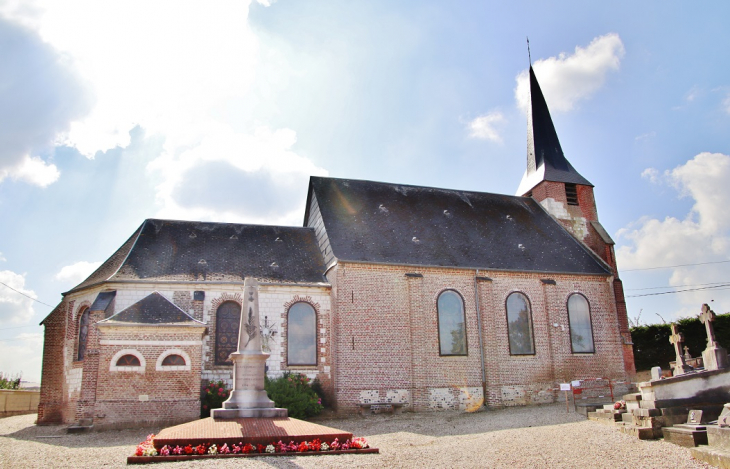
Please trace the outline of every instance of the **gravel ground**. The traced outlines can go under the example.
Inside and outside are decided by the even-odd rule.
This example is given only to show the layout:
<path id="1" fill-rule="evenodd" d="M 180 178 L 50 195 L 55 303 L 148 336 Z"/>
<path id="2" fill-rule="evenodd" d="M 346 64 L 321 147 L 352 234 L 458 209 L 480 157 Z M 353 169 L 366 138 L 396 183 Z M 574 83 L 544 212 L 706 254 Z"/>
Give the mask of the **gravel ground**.
<path id="1" fill-rule="evenodd" d="M 711 466 L 691 458 L 689 450 L 661 441 L 642 441 L 622 433 L 608 425 L 586 420 L 580 415 L 566 412 L 562 405 L 484 411 L 470 414 L 450 412 L 391 415 L 384 414 L 353 418 L 321 420 L 316 422 L 352 432 L 357 436 L 364 436 L 372 446 L 380 449 L 380 454 L 243 458 L 171 463 L 149 466 L 153 468 L 202 467 L 221 468 L 235 467 L 268 468 L 405 467 L 438 468 L 468 467 L 521 468 L 706 468 Z M 69 435 L 65 431 L 65 426 L 34 426 L 35 415 L 0 418 L 0 468 L 123 467 L 137 445 L 149 433 L 157 433 L 161 428 L 151 428 Z"/>

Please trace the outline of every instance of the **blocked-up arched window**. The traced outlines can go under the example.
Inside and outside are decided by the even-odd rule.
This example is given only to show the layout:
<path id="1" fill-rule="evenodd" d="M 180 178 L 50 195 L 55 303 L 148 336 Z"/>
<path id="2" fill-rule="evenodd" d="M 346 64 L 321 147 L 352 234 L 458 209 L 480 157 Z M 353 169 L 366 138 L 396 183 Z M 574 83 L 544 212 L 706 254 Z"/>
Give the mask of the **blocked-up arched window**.
<path id="1" fill-rule="evenodd" d="M 530 304 L 528 299 L 523 293 L 515 292 L 509 295 L 506 302 L 506 308 L 510 354 L 515 355 L 530 355 L 535 354 L 531 312 Z"/>
<path id="2" fill-rule="evenodd" d="M 221 304 L 217 310 L 216 317 L 216 331 L 215 364 L 220 365 L 227 365 L 232 363 L 228 358 L 230 354 L 237 350 L 241 313 L 241 306 L 237 303 L 233 301 L 228 301 Z"/>
<path id="3" fill-rule="evenodd" d="M 80 316 L 79 322 L 79 326 L 77 354 L 77 360 L 80 361 L 84 359 L 85 354 L 87 346 L 90 314 L 88 308 L 84 308 Z"/>
<path id="4" fill-rule="evenodd" d="M 575 293 L 570 296 L 567 304 L 571 342 L 571 348 L 573 353 L 595 353 L 590 307 L 587 299 L 579 293 Z"/>
<path id="5" fill-rule="evenodd" d="M 316 322 L 316 311 L 309 303 L 303 302 L 296 302 L 289 309 L 287 317 L 287 361 L 288 365 L 317 365 Z"/>
<path id="6" fill-rule="evenodd" d="M 446 290 L 439 295 L 437 302 L 440 355 L 467 355 L 467 342 L 465 321 L 464 306 L 462 298 L 456 291 L 450 290 Z"/>
<path id="7" fill-rule="evenodd" d="M 120 357 L 117 361 L 115 365 L 118 367 L 142 366 L 140 361 L 139 358 L 131 354 L 127 354 Z"/>

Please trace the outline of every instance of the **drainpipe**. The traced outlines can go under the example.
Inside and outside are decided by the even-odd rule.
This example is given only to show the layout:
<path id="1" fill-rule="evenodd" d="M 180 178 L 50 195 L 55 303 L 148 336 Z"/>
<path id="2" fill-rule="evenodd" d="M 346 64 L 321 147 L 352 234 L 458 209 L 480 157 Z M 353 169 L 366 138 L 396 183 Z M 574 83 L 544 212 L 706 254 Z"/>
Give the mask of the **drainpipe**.
<path id="1" fill-rule="evenodd" d="M 478 326 L 479 348 L 481 363 L 482 382 L 483 398 L 483 406 L 486 406 L 486 375 L 484 355 L 483 333 L 482 332 L 483 325 L 482 325 L 480 308 L 478 284 L 479 269 L 476 269 L 474 278 L 475 298 L 476 313 Z"/>

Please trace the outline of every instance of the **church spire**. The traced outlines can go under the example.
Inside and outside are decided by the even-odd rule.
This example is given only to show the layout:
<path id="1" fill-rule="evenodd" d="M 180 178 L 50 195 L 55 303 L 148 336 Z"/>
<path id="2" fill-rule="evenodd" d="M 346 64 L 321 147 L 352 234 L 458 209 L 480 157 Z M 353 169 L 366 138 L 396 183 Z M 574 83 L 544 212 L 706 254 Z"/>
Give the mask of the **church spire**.
<path id="1" fill-rule="evenodd" d="M 549 181 L 592 186 L 592 184 L 577 172 L 568 161 L 564 155 L 544 97 L 531 65 L 529 69 L 530 93 L 530 98 L 528 107 L 527 168 L 519 188 L 517 195 L 524 195 L 542 181 Z"/>

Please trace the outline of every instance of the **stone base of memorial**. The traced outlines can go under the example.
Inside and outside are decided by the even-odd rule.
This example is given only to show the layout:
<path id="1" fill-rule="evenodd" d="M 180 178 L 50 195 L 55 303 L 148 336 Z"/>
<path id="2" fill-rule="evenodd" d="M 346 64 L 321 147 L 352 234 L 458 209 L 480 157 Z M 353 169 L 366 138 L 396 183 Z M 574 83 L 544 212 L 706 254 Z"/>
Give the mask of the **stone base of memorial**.
<path id="1" fill-rule="evenodd" d="M 379 449 L 370 447 L 364 438 L 355 438 L 351 433 L 325 426 L 287 417 L 281 418 L 259 418 L 215 419 L 211 417 L 164 429 L 157 435 L 150 435 L 147 440 L 139 445 L 135 454 L 127 458 L 127 464 L 138 464 L 199 459 L 240 457 L 320 455 L 337 454 L 365 454 L 378 453 Z"/>

